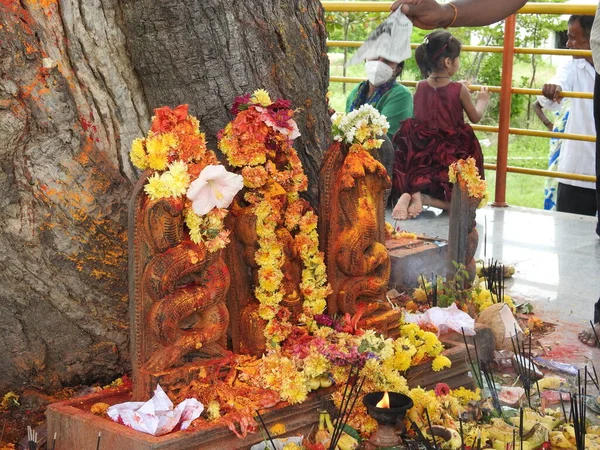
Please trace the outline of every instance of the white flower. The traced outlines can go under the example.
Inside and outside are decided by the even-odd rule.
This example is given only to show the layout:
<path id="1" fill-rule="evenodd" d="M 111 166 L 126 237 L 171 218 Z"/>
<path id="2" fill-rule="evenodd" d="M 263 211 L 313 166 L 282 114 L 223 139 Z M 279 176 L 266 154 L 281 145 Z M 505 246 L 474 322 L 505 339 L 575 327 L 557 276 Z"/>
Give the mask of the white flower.
<path id="1" fill-rule="evenodd" d="M 197 179 L 192 182 L 187 192 L 187 196 L 192 202 L 192 208 L 194 212 L 200 216 L 205 215 L 214 208 L 227 208 L 231 203 L 236 194 L 243 188 L 243 177 L 227 171 L 223 165 L 207 165 L 202 171 Z"/>

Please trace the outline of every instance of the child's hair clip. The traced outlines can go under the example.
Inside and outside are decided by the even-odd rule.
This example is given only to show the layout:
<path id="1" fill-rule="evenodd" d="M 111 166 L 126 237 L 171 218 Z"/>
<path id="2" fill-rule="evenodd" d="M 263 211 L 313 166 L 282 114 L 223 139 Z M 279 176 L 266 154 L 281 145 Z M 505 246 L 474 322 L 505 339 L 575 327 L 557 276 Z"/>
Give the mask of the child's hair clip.
<path id="1" fill-rule="evenodd" d="M 423 41 L 423 45 L 427 45 L 429 42 L 428 35 L 424 37 Z"/>

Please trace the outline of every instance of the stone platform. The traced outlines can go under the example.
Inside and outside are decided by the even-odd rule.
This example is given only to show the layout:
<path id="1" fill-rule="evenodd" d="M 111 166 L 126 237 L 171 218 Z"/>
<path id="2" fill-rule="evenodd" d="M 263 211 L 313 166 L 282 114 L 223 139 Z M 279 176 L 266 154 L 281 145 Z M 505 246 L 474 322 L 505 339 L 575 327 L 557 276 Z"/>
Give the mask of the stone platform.
<path id="1" fill-rule="evenodd" d="M 448 249 L 447 241 L 443 239 L 433 238 L 423 236 L 419 236 L 415 239 L 411 238 L 391 239 L 386 241 L 386 246 L 390 254 L 391 262 L 390 287 L 395 288 L 399 291 L 404 288 L 414 288 L 419 286 L 420 275 L 423 274 L 427 279 L 431 279 L 431 274 L 445 276 L 446 272 Z"/>
<path id="2" fill-rule="evenodd" d="M 118 450 L 204 450 L 245 449 L 263 440 L 260 432 L 250 434 L 244 439 L 237 438 L 225 425 L 217 425 L 198 420 L 193 423 L 194 430 L 179 431 L 158 437 L 139 432 L 114 422 L 109 419 L 92 414 L 89 410 L 94 403 L 103 402 L 111 405 L 131 400 L 132 394 L 130 390 L 122 388 L 98 393 L 53 404 L 48 407 L 47 413 L 48 436 L 57 435 L 55 450 L 95 450 L 99 433 L 101 433 L 101 449 Z M 290 406 L 285 402 L 261 414 L 268 428 L 277 423 L 285 424 L 288 435 L 307 435 L 318 422 L 317 410 L 326 399 L 328 391 L 311 394 L 308 400 L 299 405 Z"/>

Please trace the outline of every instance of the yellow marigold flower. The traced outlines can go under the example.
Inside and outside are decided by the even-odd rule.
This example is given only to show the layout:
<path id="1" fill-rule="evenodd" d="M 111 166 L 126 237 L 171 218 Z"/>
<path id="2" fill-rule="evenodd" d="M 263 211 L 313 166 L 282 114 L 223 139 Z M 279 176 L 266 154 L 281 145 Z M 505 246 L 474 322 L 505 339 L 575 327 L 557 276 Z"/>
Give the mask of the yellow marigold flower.
<path id="1" fill-rule="evenodd" d="M 181 161 L 175 161 L 169 165 L 169 172 L 172 177 L 172 185 L 171 189 L 174 195 L 181 195 L 185 194 L 190 183 L 190 177 L 187 169 L 187 165 Z"/>
<path id="2" fill-rule="evenodd" d="M 163 198 L 167 198 L 171 196 L 171 191 L 169 187 L 160 176 L 158 173 L 154 173 L 150 178 L 149 176 L 147 183 L 144 187 L 144 190 L 149 197 L 153 200 L 158 200 Z"/>
<path id="3" fill-rule="evenodd" d="M 218 402 L 219 401 L 214 400 L 209 402 L 206 409 L 207 417 L 209 421 L 213 421 L 218 419 L 221 417 L 220 410 L 220 406 Z"/>
<path id="4" fill-rule="evenodd" d="M 262 89 L 259 89 L 254 91 L 250 101 L 252 103 L 258 104 L 264 107 L 268 106 L 272 104 L 269 94 L 266 90 Z"/>
<path id="5" fill-rule="evenodd" d="M 101 402 L 100 402 L 93 404 L 91 407 L 90 412 L 95 415 L 103 416 L 107 414 L 107 411 L 110 406 L 109 404 Z"/>
<path id="6" fill-rule="evenodd" d="M 290 442 L 283 447 L 283 450 L 302 450 L 304 447 L 298 445 L 298 444 L 291 442 Z"/>
<path id="7" fill-rule="evenodd" d="M 177 139 L 170 133 L 166 133 L 161 135 L 155 135 L 146 139 L 146 148 L 148 156 L 148 167 L 152 168 L 152 169 L 161 171 L 166 169 L 168 162 L 168 154 L 171 148 L 175 148 L 177 145 Z"/>
<path id="8" fill-rule="evenodd" d="M 130 158 L 134 166 L 144 171 L 148 166 L 148 161 L 146 152 L 144 146 L 144 139 L 138 138 L 133 141 L 130 153 Z"/>
<path id="9" fill-rule="evenodd" d="M 304 360 L 304 371 L 305 375 L 309 378 L 315 378 L 325 373 L 329 370 L 330 364 L 327 358 L 323 355 L 319 353 L 310 353 Z"/>
<path id="10" fill-rule="evenodd" d="M 432 370 L 437 371 L 439 371 L 445 368 L 447 368 L 451 367 L 451 363 L 450 359 L 443 355 L 439 355 L 433 360 L 432 365 Z"/>
<path id="11" fill-rule="evenodd" d="M 284 434 L 287 432 L 285 424 L 281 423 L 275 423 L 277 424 L 272 425 L 270 429 L 270 434 L 276 436 Z"/>

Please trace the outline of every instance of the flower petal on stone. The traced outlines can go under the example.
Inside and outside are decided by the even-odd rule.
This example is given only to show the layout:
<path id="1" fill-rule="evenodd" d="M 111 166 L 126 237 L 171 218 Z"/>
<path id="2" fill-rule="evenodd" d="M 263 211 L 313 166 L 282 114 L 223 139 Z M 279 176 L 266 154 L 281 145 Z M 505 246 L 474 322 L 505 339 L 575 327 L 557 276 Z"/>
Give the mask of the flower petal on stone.
<path id="1" fill-rule="evenodd" d="M 205 215 L 214 208 L 227 208 L 231 203 L 236 194 L 243 188 L 243 177 L 227 171 L 223 165 L 207 165 L 201 172 L 198 178 L 192 182 L 187 192 L 187 196 L 192 202 L 192 208 L 195 213 L 201 216 Z"/>

